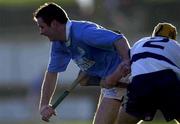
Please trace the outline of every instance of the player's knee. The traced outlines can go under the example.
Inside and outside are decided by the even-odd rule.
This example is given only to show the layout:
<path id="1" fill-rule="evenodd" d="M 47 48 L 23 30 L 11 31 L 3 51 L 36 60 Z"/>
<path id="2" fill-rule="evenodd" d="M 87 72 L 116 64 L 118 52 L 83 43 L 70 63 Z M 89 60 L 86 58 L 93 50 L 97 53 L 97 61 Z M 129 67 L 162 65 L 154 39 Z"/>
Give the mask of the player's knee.
<path id="1" fill-rule="evenodd" d="M 119 115 L 118 113 L 118 118 L 116 122 L 116 124 L 135 124 L 140 121 L 139 119 L 131 115 L 130 115 L 124 111 L 120 111 Z"/>

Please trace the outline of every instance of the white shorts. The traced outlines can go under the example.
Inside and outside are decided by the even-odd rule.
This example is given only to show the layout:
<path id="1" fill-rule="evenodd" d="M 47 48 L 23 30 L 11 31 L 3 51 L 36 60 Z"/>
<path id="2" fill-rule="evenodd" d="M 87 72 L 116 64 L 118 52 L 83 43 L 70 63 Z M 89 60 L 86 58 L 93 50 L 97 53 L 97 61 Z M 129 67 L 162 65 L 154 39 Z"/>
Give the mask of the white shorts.
<path id="1" fill-rule="evenodd" d="M 122 88 L 114 87 L 115 88 L 111 88 L 109 89 L 103 88 L 101 89 L 101 93 L 103 96 L 103 97 L 115 99 L 122 100 L 123 97 L 126 93 L 127 89 L 126 88 Z M 129 79 L 130 75 L 129 73 L 128 75 L 120 80 L 121 82 L 130 83 Z"/>
<path id="2" fill-rule="evenodd" d="M 103 88 L 102 87 L 101 92 L 103 96 L 103 97 L 115 99 L 119 100 L 123 100 L 122 99 L 126 92 L 126 88 L 122 88 L 114 87 L 115 88 L 107 89 Z"/>

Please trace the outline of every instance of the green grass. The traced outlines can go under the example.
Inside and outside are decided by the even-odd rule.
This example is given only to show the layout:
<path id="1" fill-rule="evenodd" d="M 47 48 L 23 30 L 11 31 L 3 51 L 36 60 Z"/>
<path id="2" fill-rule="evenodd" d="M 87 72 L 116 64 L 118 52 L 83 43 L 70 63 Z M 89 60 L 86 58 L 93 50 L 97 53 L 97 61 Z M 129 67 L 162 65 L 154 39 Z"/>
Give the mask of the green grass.
<path id="1" fill-rule="evenodd" d="M 176 124 L 175 121 L 168 122 L 168 123 L 167 122 L 163 120 L 164 121 L 155 121 L 147 122 L 143 122 L 142 124 Z"/>
<path id="2" fill-rule="evenodd" d="M 42 120 L 36 121 L 38 120 L 34 121 L 23 121 L 13 122 L 13 124 L 92 124 L 92 122 L 90 121 L 59 121 L 51 120 L 49 123 L 41 121 Z M 156 120 L 154 121 L 148 122 L 144 122 L 140 124 L 177 124 L 173 121 L 172 121 L 168 123 L 163 120 L 161 121 Z M 3 123 L 6 124 L 12 124 L 12 122 L 1 122 L 0 120 L 0 124 L 2 123 L 3 124 Z"/>

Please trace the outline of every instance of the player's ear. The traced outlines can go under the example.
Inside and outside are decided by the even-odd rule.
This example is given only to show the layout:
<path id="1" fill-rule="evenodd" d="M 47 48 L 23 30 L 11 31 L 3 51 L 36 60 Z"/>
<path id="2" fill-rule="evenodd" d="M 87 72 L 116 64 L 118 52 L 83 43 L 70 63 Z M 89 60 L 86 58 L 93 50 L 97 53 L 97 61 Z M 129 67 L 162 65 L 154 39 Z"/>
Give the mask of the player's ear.
<path id="1" fill-rule="evenodd" d="M 57 28 L 63 28 L 64 25 L 59 22 L 56 20 L 52 20 L 51 25 L 51 27 L 56 29 Z"/>
<path id="2" fill-rule="evenodd" d="M 60 26 L 61 25 L 58 21 L 54 19 L 53 21 L 52 19 L 51 26 L 51 27 L 55 27 L 56 28 Z"/>
<path id="3" fill-rule="evenodd" d="M 51 23 L 51 27 L 56 27 L 57 23 L 56 25 L 56 20 L 52 20 Z"/>

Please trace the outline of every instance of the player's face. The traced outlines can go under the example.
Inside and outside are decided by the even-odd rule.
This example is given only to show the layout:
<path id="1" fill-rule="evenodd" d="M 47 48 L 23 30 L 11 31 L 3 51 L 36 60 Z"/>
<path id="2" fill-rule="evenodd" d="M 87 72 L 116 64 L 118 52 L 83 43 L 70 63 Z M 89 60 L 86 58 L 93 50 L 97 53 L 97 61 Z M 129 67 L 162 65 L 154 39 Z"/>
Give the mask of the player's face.
<path id="1" fill-rule="evenodd" d="M 55 35 L 54 32 L 53 28 L 45 23 L 42 18 L 37 18 L 37 26 L 38 24 L 40 34 L 45 36 L 48 37 L 49 40 L 51 41 L 55 40 L 54 35 Z"/>

